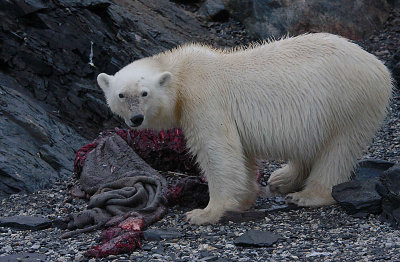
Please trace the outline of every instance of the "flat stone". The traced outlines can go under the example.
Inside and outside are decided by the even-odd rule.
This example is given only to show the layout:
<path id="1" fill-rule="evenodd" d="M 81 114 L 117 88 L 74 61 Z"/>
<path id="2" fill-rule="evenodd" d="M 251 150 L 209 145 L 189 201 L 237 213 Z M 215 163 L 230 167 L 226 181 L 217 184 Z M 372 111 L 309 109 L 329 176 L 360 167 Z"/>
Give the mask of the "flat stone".
<path id="1" fill-rule="evenodd" d="M 48 228 L 52 226 L 52 221 L 49 219 L 43 217 L 23 216 L 13 216 L 11 217 L 4 217 L 0 218 L 0 227 L 8 227 L 19 230 L 40 230 Z"/>
<path id="2" fill-rule="evenodd" d="M 25 252 L 21 253 L 3 256 L 0 257 L 0 262 L 17 262 L 15 261 L 24 262 L 43 261 L 48 261 L 46 255 L 38 253 L 32 253 Z"/>
<path id="3" fill-rule="evenodd" d="M 288 205 L 284 204 L 286 205 L 278 206 L 274 207 L 270 209 L 262 209 L 252 210 L 241 212 L 235 212 L 231 211 L 227 212 L 223 218 L 221 219 L 221 223 L 227 222 L 230 221 L 238 223 L 236 222 L 254 221 L 264 219 L 270 213 L 281 211 L 286 212 L 292 210 L 299 209 L 300 207 L 293 205 Z"/>
<path id="4" fill-rule="evenodd" d="M 183 234 L 177 231 L 172 229 L 170 230 L 161 230 L 153 229 L 149 229 L 143 232 L 145 241 L 146 240 L 155 241 L 159 241 L 163 239 L 177 239 L 183 237 Z"/>
<path id="5" fill-rule="evenodd" d="M 270 247 L 280 239 L 282 238 L 282 237 L 273 233 L 268 231 L 250 230 L 249 231 L 245 233 L 233 241 L 236 246 L 241 246 L 266 247 Z"/>

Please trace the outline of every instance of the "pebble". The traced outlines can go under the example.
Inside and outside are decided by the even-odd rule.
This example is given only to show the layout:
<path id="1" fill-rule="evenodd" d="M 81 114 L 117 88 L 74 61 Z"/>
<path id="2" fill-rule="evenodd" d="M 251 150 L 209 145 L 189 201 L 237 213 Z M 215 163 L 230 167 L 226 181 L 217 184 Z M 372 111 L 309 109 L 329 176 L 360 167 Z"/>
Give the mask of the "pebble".
<path id="1" fill-rule="evenodd" d="M 31 249 L 36 250 L 40 248 L 40 244 L 33 244 L 35 245 L 31 246 Z"/>

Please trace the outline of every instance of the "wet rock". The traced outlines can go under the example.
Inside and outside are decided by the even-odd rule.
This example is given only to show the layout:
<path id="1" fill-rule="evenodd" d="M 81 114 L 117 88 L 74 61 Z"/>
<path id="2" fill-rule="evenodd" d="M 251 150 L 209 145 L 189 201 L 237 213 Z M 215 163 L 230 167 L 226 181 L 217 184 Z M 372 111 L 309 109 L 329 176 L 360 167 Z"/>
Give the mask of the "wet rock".
<path id="1" fill-rule="evenodd" d="M 271 233 L 273 232 L 254 230 L 249 230 L 249 231 L 245 233 L 233 241 L 236 246 L 240 246 L 249 247 L 249 246 L 256 247 L 270 247 L 280 239 L 282 238 L 281 236 Z"/>
<path id="2" fill-rule="evenodd" d="M 44 217 L 34 216 L 13 216 L 11 217 L 0 217 L 0 227 L 8 227 L 19 230 L 40 230 L 48 228 L 52 226 L 52 221 Z"/>
<path id="3" fill-rule="evenodd" d="M 388 17 L 390 12 L 393 7 L 393 3 L 386 0 L 373 0 L 351 1 L 342 0 L 338 1 L 322 1 L 316 0 L 308 1 L 298 0 L 294 1 L 274 0 L 224 0 L 225 5 L 233 16 L 244 23 L 248 30 L 253 34 L 261 38 L 272 37 L 280 37 L 288 33 L 292 35 L 308 32 L 328 32 L 342 35 L 351 39 L 360 39 L 368 36 L 381 27 Z"/>
<path id="4" fill-rule="evenodd" d="M 378 185 L 377 190 L 382 197 L 383 198 L 382 203 L 382 207 L 383 211 L 381 216 L 382 220 L 389 222 L 392 226 L 396 228 L 400 228 L 400 166 L 397 165 L 386 171 L 381 177 L 380 180 L 381 184 Z"/>
<path id="5" fill-rule="evenodd" d="M 201 7 L 198 12 L 201 16 L 203 16 L 212 21 L 225 21 L 229 19 L 229 13 L 224 4 L 221 0 L 206 0 Z"/>

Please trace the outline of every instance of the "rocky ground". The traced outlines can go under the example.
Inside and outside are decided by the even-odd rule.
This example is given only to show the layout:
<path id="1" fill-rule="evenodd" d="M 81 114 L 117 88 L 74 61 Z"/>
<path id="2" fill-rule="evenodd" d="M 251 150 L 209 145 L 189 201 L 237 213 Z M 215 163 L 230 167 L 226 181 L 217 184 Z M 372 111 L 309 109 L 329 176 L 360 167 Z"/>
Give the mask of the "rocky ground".
<path id="1" fill-rule="evenodd" d="M 371 215 L 366 218 L 355 218 L 348 215 L 337 205 L 314 209 L 303 209 L 271 213 L 263 220 L 238 223 L 229 222 L 210 226 L 193 226 L 184 222 L 183 215 L 187 210 L 179 207 L 171 208 L 163 219 L 152 225 L 150 229 L 170 231 L 171 235 L 160 241 L 143 241 L 142 249 L 126 255 L 111 256 L 98 261 L 271 261 L 301 260 L 306 261 L 400 261 L 400 232 L 380 221 L 378 216 Z M 97 243 L 100 232 L 95 232 L 79 235 L 70 239 L 59 239 L 62 230 L 53 228 L 37 231 L 18 231 L 0 226 L 0 262 L 9 254 L 27 252 L 36 253 L 38 258 L 48 261 L 87 261 L 83 254 L 90 246 Z M 1 201 L 0 212 L 1 216 L 28 215 L 41 215 L 52 219 L 83 210 L 86 204 L 84 200 L 70 200 L 67 191 L 70 181 L 58 181 L 53 188 L 26 195 L 13 195 Z M 370 157 L 398 162 L 400 154 L 400 94 L 398 89 L 395 89 L 390 111 L 384 126 L 374 139 L 373 143 L 365 153 L 364 158 Z M 360 44 L 375 54 L 386 62 L 390 61 L 399 46 L 400 33 L 399 14 L 394 13 L 390 23 L 386 28 Z M 283 237 L 271 247 L 259 248 L 236 247 L 233 240 L 250 229 L 270 231 Z M 248 40 L 241 26 L 232 21 L 220 24 L 208 23 L 208 28 L 220 34 L 231 34 L 232 26 L 240 29 L 233 34 L 242 34 L 243 42 Z M 279 162 L 262 164 L 263 181 L 275 169 L 280 166 Z M 262 208 L 267 200 L 259 198 L 256 208 Z"/>
<path id="2" fill-rule="evenodd" d="M 183 215 L 186 210 L 179 208 L 170 209 L 167 215 L 160 221 L 152 225 L 150 229 L 169 231 L 170 235 L 160 241 L 143 241 L 142 249 L 127 255 L 110 256 L 106 259 L 98 259 L 98 261 L 258 261 L 306 260 L 325 261 L 361 261 L 386 260 L 395 261 L 400 260 L 400 232 L 381 222 L 377 216 L 370 216 L 366 218 L 354 218 L 346 214 L 337 206 L 315 209 L 304 209 L 273 213 L 263 220 L 238 223 L 231 222 L 209 226 L 195 226 L 189 225 L 183 221 Z M 83 255 L 88 247 L 97 243 L 100 232 L 94 232 L 80 235 L 70 239 L 59 239 L 62 230 L 52 228 L 39 231 L 19 231 L 4 228 L 0 229 L 0 257 L 9 254 L 25 252 L 32 252 L 46 255 L 47 261 L 88 261 Z M 79 211 L 85 208 L 85 201 L 75 201 L 66 204 L 66 182 L 60 182 L 55 188 L 30 195 L 15 195 L 2 202 L 0 212 L 6 216 L 19 215 L 43 215 L 52 218 Z M 250 229 L 270 231 L 283 237 L 271 247 L 260 248 L 235 246 L 233 242 L 236 238 Z M 262 206 L 261 199 L 258 205 Z"/>

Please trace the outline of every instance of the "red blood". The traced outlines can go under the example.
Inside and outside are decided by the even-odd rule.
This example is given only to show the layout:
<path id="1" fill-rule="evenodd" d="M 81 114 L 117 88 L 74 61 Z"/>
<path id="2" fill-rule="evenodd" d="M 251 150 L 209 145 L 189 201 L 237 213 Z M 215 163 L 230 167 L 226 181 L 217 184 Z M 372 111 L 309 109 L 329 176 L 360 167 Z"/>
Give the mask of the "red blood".
<path id="1" fill-rule="evenodd" d="M 123 229 L 128 230 L 134 230 L 138 231 L 142 229 L 144 225 L 144 220 L 140 218 L 132 217 L 130 217 L 128 218 L 122 222 L 121 223 L 119 226 L 120 227 Z"/>

